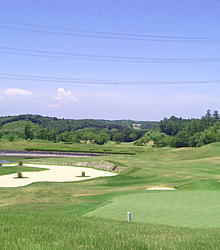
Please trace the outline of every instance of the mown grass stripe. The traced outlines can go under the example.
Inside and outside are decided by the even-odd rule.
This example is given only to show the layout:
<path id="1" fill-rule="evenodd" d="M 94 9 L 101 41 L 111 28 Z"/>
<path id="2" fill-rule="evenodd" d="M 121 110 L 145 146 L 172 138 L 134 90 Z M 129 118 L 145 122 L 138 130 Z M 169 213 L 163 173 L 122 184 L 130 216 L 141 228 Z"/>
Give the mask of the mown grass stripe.
<path id="1" fill-rule="evenodd" d="M 126 220 L 127 213 L 129 210 L 132 214 L 132 221 L 139 222 L 144 222 L 177 226 L 195 227 L 216 228 L 220 228 L 220 215 L 219 211 L 220 205 L 220 191 L 200 191 L 145 191 L 147 193 L 127 195 L 115 198 L 113 198 L 111 203 L 97 209 L 86 214 L 86 216 L 92 216 L 116 219 L 117 220 Z"/>

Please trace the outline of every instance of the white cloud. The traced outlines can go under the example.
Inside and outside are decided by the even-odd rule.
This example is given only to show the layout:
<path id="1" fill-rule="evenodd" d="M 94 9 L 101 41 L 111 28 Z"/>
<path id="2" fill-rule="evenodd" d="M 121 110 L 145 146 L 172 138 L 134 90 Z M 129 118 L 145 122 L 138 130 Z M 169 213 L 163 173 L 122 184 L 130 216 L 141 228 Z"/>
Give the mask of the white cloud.
<path id="1" fill-rule="evenodd" d="M 70 90 L 68 91 L 66 91 L 62 88 L 58 88 L 57 92 L 58 91 L 56 98 L 55 96 L 54 99 L 62 101 L 64 101 L 68 99 L 68 100 L 75 101 L 75 102 L 80 100 L 80 99 L 75 98 L 72 94 Z"/>
<path id="2" fill-rule="evenodd" d="M 23 96 L 27 95 L 31 95 L 34 93 L 32 92 L 21 89 L 7 89 L 5 92 L 5 93 L 7 96 L 14 95 L 23 95 Z"/>

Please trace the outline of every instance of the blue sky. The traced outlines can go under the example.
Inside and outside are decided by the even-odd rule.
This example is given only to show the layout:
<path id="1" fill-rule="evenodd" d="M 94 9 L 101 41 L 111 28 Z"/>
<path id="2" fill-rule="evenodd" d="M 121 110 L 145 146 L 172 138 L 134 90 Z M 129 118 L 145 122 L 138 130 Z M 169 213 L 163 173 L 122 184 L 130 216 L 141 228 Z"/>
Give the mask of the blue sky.
<path id="1" fill-rule="evenodd" d="M 0 16 L 0 116 L 26 114 L 37 114 L 61 118 L 82 119 L 86 118 L 99 119 L 108 119 L 159 120 L 172 115 L 185 118 L 199 118 L 206 113 L 206 109 L 220 110 L 220 78 L 219 74 L 220 50 L 220 17 L 220 2 L 216 0 L 186 0 L 182 1 L 170 0 L 117 0 L 67 0 L 59 1 L 49 0 L 45 1 L 27 0 L 8 0 L 1 3 Z"/>

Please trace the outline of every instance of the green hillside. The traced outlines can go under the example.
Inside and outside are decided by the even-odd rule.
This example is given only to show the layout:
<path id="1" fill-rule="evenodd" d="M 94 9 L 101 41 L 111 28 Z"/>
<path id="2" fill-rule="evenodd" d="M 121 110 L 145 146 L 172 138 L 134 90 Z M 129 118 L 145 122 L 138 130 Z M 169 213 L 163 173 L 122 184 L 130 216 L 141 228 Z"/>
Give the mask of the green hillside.
<path id="1" fill-rule="evenodd" d="M 128 143 L 116 145 L 112 143 L 101 145 L 82 143 L 65 144 L 61 142 L 54 143 L 43 140 L 19 140 L 13 141 L 1 140 L 0 149 L 23 149 L 29 146 L 42 147 L 43 145 L 47 148 L 54 145 L 58 147 L 76 147 L 80 145 L 82 151 L 91 148 L 107 149 L 123 151 L 132 150 L 137 153 L 131 155 L 109 153 L 105 155 L 91 157 L 47 158 L 22 158 L 23 164 L 32 163 L 74 166 L 75 163 L 109 161 L 119 166 L 123 166 L 124 171 L 113 177 L 98 178 L 79 182 L 37 182 L 23 187 L 13 188 L 0 188 L 0 231 L 0 245 L 4 249 L 28 249 L 84 249 L 88 248 L 103 249 L 217 249 L 220 244 L 219 238 L 220 228 L 219 205 L 220 197 L 220 143 L 216 142 L 200 147 L 173 148 L 169 147 L 159 148 L 149 146 L 136 146 Z M 148 191 L 152 187 L 173 187 L 175 191 Z M 9 168 L 2 166 L 0 170 L 0 175 L 10 174 Z M 128 224 L 126 216 L 127 212 L 132 212 L 132 222 Z M 19 158 L 2 157 L 0 159 L 17 162 Z M 15 168 L 10 171 L 16 172 Z"/>

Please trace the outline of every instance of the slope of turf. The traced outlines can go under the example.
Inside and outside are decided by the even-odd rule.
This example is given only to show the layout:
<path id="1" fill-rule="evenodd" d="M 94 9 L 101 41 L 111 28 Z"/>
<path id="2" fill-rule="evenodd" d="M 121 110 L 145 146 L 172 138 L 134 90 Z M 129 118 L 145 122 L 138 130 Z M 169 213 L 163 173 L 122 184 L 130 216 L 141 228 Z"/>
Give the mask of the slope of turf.
<path id="1" fill-rule="evenodd" d="M 30 249 L 50 250 L 59 249 L 218 249 L 219 245 L 219 229 L 195 229 L 174 227 L 140 223 L 130 223 L 104 219 L 78 217 L 66 215 L 55 214 L 50 211 L 33 211 L 14 209 L 0 209 L 0 249 L 17 249 L 21 250 Z"/>
<path id="2" fill-rule="evenodd" d="M 112 199 L 112 202 L 86 214 L 86 216 L 92 216 L 116 219 L 119 220 L 126 220 L 127 213 L 128 211 L 132 213 L 132 221 L 139 222 L 144 222 L 176 226 L 197 227 L 220 228 L 220 215 L 219 211 L 220 205 L 220 191 L 197 191 L 146 191 L 145 193 L 128 195 L 123 196 Z"/>

